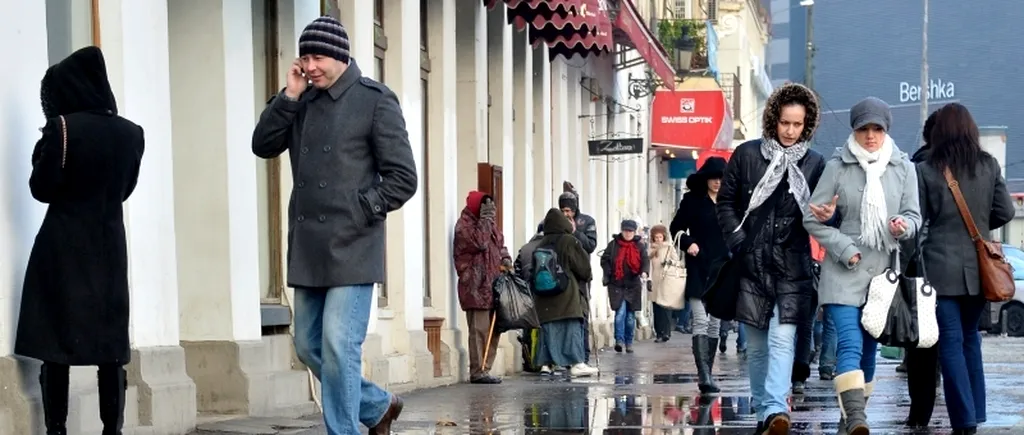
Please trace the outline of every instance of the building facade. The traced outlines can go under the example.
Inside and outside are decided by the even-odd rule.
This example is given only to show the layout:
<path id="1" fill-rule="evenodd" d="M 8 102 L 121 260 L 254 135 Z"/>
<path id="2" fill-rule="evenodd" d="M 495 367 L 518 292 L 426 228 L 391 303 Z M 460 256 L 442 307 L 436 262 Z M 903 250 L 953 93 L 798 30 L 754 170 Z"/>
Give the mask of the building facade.
<path id="1" fill-rule="evenodd" d="M 1013 92 L 1014 80 L 1024 66 L 1024 43 L 1005 31 L 1015 27 L 1024 17 L 1024 12 L 1013 0 L 994 0 L 985 3 L 984 9 L 962 2 L 930 2 L 928 43 L 929 83 L 922 90 L 921 69 L 923 2 L 816 2 L 813 17 L 815 54 L 814 59 L 814 86 L 823 101 L 822 125 L 815 137 L 816 146 L 830 154 L 830 149 L 840 145 L 850 135 L 848 109 L 859 100 L 868 96 L 880 97 L 891 105 L 893 114 L 892 135 L 897 145 L 907 152 L 915 151 L 921 142 L 922 123 L 920 106 L 924 92 L 929 92 L 929 113 L 946 103 L 959 102 L 968 107 L 978 125 L 1005 127 L 1006 147 L 1004 164 L 1007 178 L 1024 178 L 1024 130 L 1020 127 L 1024 114 L 1017 93 Z M 968 31 L 952 31 L 961 28 L 972 29 Z"/>
<path id="2" fill-rule="evenodd" d="M 597 219 L 600 244 L 610 240 L 624 217 L 651 224 L 669 220 L 672 214 L 649 207 L 672 190 L 650 188 L 649 146 L 630 158 L 591 158 L 587 140 L 647 137 L 649 97 L 626 101 L 627 76 L 640 77 L 665 54 L 642 23 L 646 9 L 627 0 L 566 2 L 602 21 L 581 46 L 545 38 L 542 31 L 515 23 L 515 11 L 499 1 L 397 0 L 321 0 L 49 0 L 35 2 L 5 2 L 0 25 L 2 51 L 20 62 L 5 70 L 0 93 L 0 142 L 8 175 L 2 182 L 0 206 L 6 209 L 0 255 L 0 391 L 0 433 L 34 433 L 43 426 L 35 362 L 12 355 L 24 265 L 46 206 L 33 201 L 27 187 L 32 147 L 43 124 L 38 85 L 46 68 L 81 46 L 99 45 L 105 53 L 109 76 L 123 116 L 145 127 L 147 145 L 138 186 L 125 208 L 130 264 L 132 357 L 125 425 L 157 434 L 180 434 L 194 427 L 197 413 L 300 415 L 315 411 L 310 377 L 293 356 L 289 332 L 291 291 L 285 286 L 286 210 L 291 183 L 287 155 L 272 161 L 258 160 L 250 151 L 251 133 L 266 100 L 281 88 L 302 27 L 324 12 L 338 15 L 349 31 L 353 58 L 363 71 L 396 91 L 402 106 L 421 181 L 416 196 L 387 219 L 386 282 L 376 288 L 377 298 L 364 348 L 364 374 L 397 393 L 467 379 L 465 319 L 458 307 L 451 250 L 453 227 L 469 190 L 484 188 L 498 196 L 505 239 L 511 253 L 527 241 L 568 180 L 579 190 L 582 211 Z M 94 368 L 73 368 L 70 431 L 83 434 L 100 433 Z M 597 346 L 612 341 L 606 290 L 595 287 L 590 304 Z M 520 354 L 513 334 L 504 334 L 494 369 L 499 375 L 520 369 Z"/>

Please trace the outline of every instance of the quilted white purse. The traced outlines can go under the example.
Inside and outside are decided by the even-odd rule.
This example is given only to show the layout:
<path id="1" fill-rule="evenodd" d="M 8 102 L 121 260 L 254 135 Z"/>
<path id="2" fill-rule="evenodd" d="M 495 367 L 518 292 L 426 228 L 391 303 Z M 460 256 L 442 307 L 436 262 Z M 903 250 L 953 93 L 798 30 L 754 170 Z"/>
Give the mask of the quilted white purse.
<path id="1" fill-rule="evenodd" d="M 899 268 L 899 252 L 894 250 L 890 264 L 881 275 L 874 276 L 869 284 L 866 302 L 862 308 L 861 325 L 870 335 L 882 344 L 897 347 L 908 347 L 929 348 L 935 345 L 939 334 L 936 316 L 936 296 L 933 288 L 927 280 L 923 263 L 918 256 L 918 264 L 922 277 L 908 277 L 903 275 Z"/>

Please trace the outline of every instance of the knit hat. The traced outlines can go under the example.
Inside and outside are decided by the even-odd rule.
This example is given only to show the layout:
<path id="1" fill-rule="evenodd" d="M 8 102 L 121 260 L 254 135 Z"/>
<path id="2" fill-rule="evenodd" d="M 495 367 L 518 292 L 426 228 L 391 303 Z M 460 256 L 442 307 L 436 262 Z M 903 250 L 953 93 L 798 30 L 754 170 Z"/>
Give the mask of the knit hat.
<path id="1" fill-rule="evenodd" d="M 621 230 L 624 231 L 633 231 L 635 232 L 638 228 L 638 223 L 633 220 L 627 219 L 622 221 L 621 226 Z"/>
<path id="2" fill-rule="evenodd" d="M 875 124 L 881 126 L 887 133 L 891 127 L 892 117 L 889 105 L 884 101 L 875 97 L 867 97 L 853 106 L 850 111 L 850 121 L 852 130 L 857 130 L 869 124 Z"/>
<path id="3" fill-rule="evenodd" d="M 558 204 L 560 209 L 568 208 L 577 213 L 579 207 L 577 195 L 571 191 L 567 191 L 562 193 L 558 198 Z"/>
<path id="4" fill-rule="evenodd" d="M 350 44 L 346 29 L 338 20 L 328 16 L 323 16 L 316 19 L 304 28 L 299 39 L 299 56 L 312 55 L 321 55 L 330 57 L 347 64 L 350 59 Z"/>

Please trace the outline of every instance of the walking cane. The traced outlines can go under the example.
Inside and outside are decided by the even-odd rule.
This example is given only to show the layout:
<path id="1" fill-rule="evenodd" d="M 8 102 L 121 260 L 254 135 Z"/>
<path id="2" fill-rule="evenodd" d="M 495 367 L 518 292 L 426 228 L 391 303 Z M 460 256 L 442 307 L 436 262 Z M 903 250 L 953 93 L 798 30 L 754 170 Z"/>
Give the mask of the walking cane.
<path id="1" fill-rule="evenodd" d="M 495 326 L 496 318 L 496 312 L 492 311 L 490 324 L 483 357 L 482 367 L 482 371 L 486 372 L 489 350 L 491 343 Z"/>

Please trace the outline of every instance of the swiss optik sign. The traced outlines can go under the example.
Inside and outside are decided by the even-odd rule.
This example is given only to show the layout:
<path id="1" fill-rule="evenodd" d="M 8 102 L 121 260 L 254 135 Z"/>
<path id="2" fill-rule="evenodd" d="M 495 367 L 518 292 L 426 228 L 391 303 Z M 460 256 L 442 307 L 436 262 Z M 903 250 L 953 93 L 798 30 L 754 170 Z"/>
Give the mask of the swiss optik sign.
<path id="1" fill-rule="evenodd" d="M 1019 0 L 987 0 L 981 8 L 974 2 L 931 2 L 929 20 L 929 84 L 921 87 L 921 25 L 923 14 L 921 1 L 894 1 L 868 0 L 816 2 L 814 14 L 814 86 L 820 97 L 821 125 L 815 136 L 815 147 L 827 157 L 849 137 L 849 108 L 863 97 L 874 96 L 884 100 L 892 106 L 893 122 L 890 134 L 904 152 L 913 153 L 921 143 L 920 105 L 925 92 L 929 93 L 929 113 L 950 102 L 958 102 L 968 107 L 979 126 L 1007 126 L 1007 178 L 1024 178 L 1024 93 L 1019 91 L 1020 72 L 1024 70 L 1024 41 L 1018 33 L 1006 30 L 1019 28 L 1024 20 L 1024 11 Z"/>

